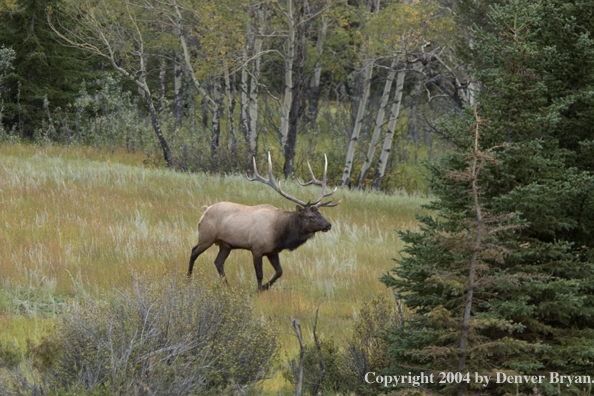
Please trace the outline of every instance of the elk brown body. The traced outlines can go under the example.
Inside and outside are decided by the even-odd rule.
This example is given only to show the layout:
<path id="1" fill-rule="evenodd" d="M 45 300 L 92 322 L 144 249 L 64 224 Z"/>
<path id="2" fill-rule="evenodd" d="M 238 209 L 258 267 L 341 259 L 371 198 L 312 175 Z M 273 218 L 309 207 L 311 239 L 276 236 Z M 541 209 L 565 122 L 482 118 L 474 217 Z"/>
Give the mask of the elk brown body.
<path id="1" fill-rule="evenodd" d="M 269 181 L 258 175 L 254 159 L 254 178 L 248 180 L 252 181 L 257 180 L 269 185 L 286 198 L 298 204 L 295 211 L 282 210 L 268 204 L 248 206 L 230 202 L 220 202 L 210 206 L 203 206 L 204 212 L 199 223 L 199 242 L 192 250 L 188 272 L 190 278 L 196 258 L 214 244 L 219 245 L 219 252 L 215 260 L 215 265 L 220 276 L 225 277 L 224 266 L 225 261 L 233 249 L 243 249 L 251 251 L 258 284 L 258 290 L 266 290 L 283 275 L 278 254 L 285 249 L 294 250 L 314 236 L 316 232 L 328 232 L 332 225 L 321 215 L 319 208 L 323 206 L 335 206 L 339 204 L 321 203 L 323 198 L 333 193 L 325 194 L 327 160 L 323 181 L 319 181 L 312 176 L 312 181 L 303 185 L 313 184 L 322 185 L 322 193 L 315 203 L 305 203 L 285 194 L 276 183 L 272 175 L 272 166 L 269 153 Z M 267 257 L 276 272 L 267 284 L 263 285 L 263 256 Z"/>

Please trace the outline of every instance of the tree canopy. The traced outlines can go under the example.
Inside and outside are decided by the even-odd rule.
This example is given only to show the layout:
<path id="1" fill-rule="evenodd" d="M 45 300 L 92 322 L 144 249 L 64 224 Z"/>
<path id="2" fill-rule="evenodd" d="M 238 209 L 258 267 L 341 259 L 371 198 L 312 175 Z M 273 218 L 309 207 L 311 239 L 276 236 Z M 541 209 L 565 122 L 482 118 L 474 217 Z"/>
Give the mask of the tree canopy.
<path id="1" fill-rule="evenodd" d="M 462 115 L 452 115 L 441 123 L 439 131 L 453 146 L 453 151 L 440 159 L 431 169 L 433 190 L 438 198 L 430 205 L 438 214 L 422 218 L 422 231 L 401 233 L 403 240 L 409 244 L 390 276 L 383 276 L 383 282 L 397 290 L 400 297 L 414 314 L 404 329 L 390 333 L 394 370 L 400 372 L 431 370 L 471 372 L 494 376 L 496 371 L 512 374 L 542 374 L 550 372 L 575 375 L 590 374 L 594 365 L 594 282 L 594 215 L 594 179 L 590 149 L 594 135 L 592 98 L 594 93 L 593 9 L 589 1 L 538 0 L 531 2 L 513 1 L 490 8 L 488 29 L 478 31 L 472 50 L 477 79 L 481 85 L 475 109 L 467 108 Z M 486 388 L 472 382 L 433 387 L 450 394 L 497 394 L 506 391 L 506 385 L 492 383 Z M 533 385 L 508 385 L 510 393 L 531 394 Z M 558 394 L 558 387 L 547 382 L 536 386 L 542 394 Z M 569 388 L 577 393 L 584 385 L 574 384 Z"/>

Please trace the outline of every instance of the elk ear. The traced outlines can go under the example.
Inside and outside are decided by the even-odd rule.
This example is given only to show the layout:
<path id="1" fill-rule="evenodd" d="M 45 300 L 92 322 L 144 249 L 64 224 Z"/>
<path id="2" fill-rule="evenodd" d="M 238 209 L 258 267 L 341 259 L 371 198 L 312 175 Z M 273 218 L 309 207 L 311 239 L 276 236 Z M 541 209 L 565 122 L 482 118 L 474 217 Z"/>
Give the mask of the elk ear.
<path id="1" fill-rule="evenodd" d="M 296 205 L 296 210 L 297 212 L 301 212 L 304 211 L 305 208 L 300 205 Z"/>

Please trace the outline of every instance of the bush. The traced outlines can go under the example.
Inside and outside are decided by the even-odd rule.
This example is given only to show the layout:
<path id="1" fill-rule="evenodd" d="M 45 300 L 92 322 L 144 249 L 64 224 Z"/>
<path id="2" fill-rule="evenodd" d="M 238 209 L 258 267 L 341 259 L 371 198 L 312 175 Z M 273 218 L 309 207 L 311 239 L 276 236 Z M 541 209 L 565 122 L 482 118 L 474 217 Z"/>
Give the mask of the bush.
<path id="1" fill-rule="evenodd" d="M 240 386 L 249 393 L 270 373 L 276 350 L 276 339 L 267 325 L 260 320 L 252 317 L 250 301 L 245 295 L 224 287 L 208 288 L 197 282 L 182 284 L 169 280 L 153 283 L 146 281 L 136 281 L 131 291 L 120 291 L 118 295 L 106 302 L 89 301 L 70 306 L 60 317 L 55 335 L 28 349 L 32 365 L 55 389 L 80 390 L 86 394 L 182 395 Z"/>
<path id="2" fill-rule="evenodd" d="M 354 322 L 352 334 L 342 349 L 333 339 L 320 340 L 320 345 L 323 361 L 326 368 L 326 374 L 319 389 L 322 393 L 337 392 L 344 394 L 376 394 L 386 392 L 365 382 L 365 374 L 372 371 L 379 374 L 390 366 L 389 344 L 383 337 L 386 331 L 393 329 L 401 324 L 402 317 L 391 299 L 383 294 L 363 304 Z M 305 392 L 312 394 L 313 385 L 319 380 L 321 371 L 317 349 L 314 343 L 304 345 L 304 370 L 303 383 Z M 288 358 L 283 373 L 283 377 L 294 386 L 297 382 L 298 376 L 299 353 L 294 357 Z"/>
<path id="3" fill-rule="evenodd" d="M 21 363 L 22 359 L 21 352 L 17 345 L 12 344 L 4 341 L 0 341 L 0 368 L 6 368 L 11 369 L 17 366 Z"/>
<path id="4" fill-rule="evenodd" d="M 375 394 L 378 389 L 374 390 L 373 386 L 365 382 L 365 374 L 369 372 L 375 372 L 379 374 L 390 366 L 389 344 L 384 337 L 387 331 L 394 329 L 401 324 L 402 318 L 392 300 L 383 294 L 363 304 L 353 326 L 353 334 L 347 343 L 346 352 L 341 356 L 345 383 L 349 384 L 350 389 L 358 394 Z"/>
<path id="5" fill-rule="evenodd" d="M 323 394 L 331 392 L 340 392 L 348 389 L 344 387 L 343 377 L 341 373 L 339 346 L 335 343 L 333 339 L 321 339 L 320 344 L 322 358 L 326 371 L 324 379 L 319 387 L 319 391 Z M 321 373 L 321 368 L 319 364 L 319 355 L 315 344 L 308 344 L 304 346 L 304 367 L 303 388 L 305 393 L 313 394 L 313 387 L 319 380 Z M 282 372 L 283 378 L 295 387 L 298 377 L 299 353 L 297 356 L 292 358 L 288 358 L 286 364 L 283 368 Z"/>

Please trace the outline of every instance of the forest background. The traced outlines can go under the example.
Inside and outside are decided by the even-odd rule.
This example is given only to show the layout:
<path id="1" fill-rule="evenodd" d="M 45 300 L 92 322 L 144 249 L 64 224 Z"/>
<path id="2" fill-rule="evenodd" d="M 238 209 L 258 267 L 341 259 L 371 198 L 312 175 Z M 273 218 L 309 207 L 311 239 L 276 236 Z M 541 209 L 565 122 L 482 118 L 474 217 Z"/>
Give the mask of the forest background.
<path id="1" fill-rule="evenodd" d="M 2 135 L 25 140 L 89 145 L 111 149 L 122 147 L 147 154 L 152 162 L 179 169 L 220 173 L 242 172 L 251 168 L 251 157 L 263 158 L 271 150 L 275 166 L 281 166 L 284 177 L 305 176 L 305 162 L 329 155 L 329 176 L 337 185 L 388 191 L 429 192 L 418 165 L 422 158 L 432 159 L 447 147 L 435 139 L 430 126 L 442 114 L 465 103 L 472 104 L 472 84 L 463 63 L 454 52 L 456 41 L 454 15 L 437 2 L 324 1 L 254 2 L 245 1 L 149 2 L 119 2 L 7 1 L 1 8 L 5 21 L 0 32 L 3 53 L 2 86 Z"/>

